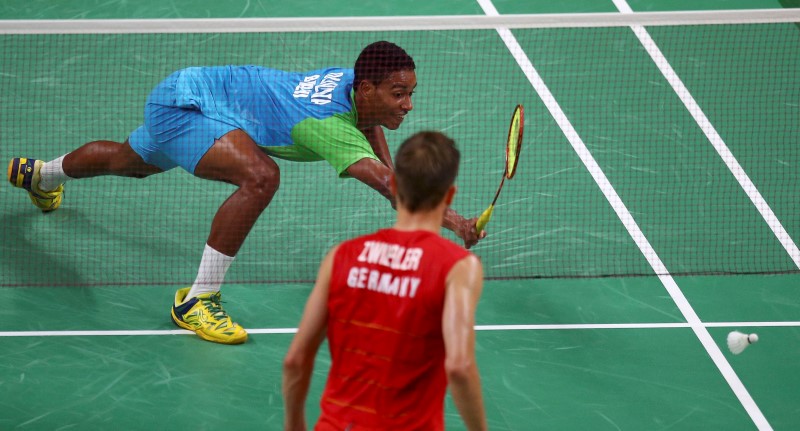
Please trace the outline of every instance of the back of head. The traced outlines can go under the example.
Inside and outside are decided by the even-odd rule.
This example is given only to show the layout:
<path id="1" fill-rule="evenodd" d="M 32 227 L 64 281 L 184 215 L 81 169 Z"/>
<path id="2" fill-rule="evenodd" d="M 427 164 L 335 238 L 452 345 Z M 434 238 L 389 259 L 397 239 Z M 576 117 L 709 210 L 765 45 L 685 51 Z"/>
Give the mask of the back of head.
<path id="1" fill-rule="evenodd" d="M 397 189 L 397 198 L 404 208 L 411 212 L 430 210 L 439 205 L 454 182 L 458 172 L 460 154 L 455 145 L 454 141 L 440 132 L 424 131 L 413 135 L 399 146 L 395 159 L 395 174 Z"/>
<path id="2" fill-rule="evenodd" d="M 376 85 L 388 77 L 391 73 L 406 70 L 415 70 L 415 64 L 412 58 L 400 47 L 393 43 L 385 41 L 380 41 L 371 44 L 364 48 L 356 61 L 354 69 L 354 86 L 358 86 L 362 81 L 366 80 Z"/>

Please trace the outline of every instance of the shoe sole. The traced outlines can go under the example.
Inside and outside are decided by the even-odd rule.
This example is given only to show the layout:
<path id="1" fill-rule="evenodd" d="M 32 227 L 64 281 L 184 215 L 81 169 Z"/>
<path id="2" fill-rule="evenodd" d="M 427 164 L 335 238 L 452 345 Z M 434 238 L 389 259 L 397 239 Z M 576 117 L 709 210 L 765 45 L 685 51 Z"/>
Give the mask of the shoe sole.
<path id="1" fill-rule="evenodd" d="M 16 184 L 13 180 L 12 182 L 12 170 L 14 162 L 15 159 L 11 159 L 11 160 L 8 165 L 7 172 L 7 178 L 12 184 L 12 185 L 16 186 Z"/>

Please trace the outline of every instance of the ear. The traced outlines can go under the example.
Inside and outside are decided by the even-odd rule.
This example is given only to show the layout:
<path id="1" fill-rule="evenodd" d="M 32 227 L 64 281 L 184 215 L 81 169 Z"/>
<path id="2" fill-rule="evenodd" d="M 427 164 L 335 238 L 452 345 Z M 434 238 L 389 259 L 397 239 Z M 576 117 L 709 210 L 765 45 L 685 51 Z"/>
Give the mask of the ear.
<path id="1" fill-rule="evenodd" d="M 446 193 L 444 201 L 448 207 L 450 206 L 452 202 L 457 191 L 457 187 L 455 185 L 451 185 L 447 192 Z"/>
<path id="2" fill-rule="evenodd" d="M 376 87 L 373 83 L 368 80 L 362 80 L 357 87 L 357 93 L 359 93 L 363 96 L 370 97 L 375 91 Z"/>

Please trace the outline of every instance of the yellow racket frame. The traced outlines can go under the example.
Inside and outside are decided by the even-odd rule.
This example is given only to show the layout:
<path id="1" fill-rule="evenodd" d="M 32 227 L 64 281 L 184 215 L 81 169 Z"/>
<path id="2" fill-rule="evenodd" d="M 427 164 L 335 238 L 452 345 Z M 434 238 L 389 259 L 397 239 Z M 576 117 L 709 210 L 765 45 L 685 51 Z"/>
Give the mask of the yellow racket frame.
<path id="1" fill-rule="evenodd" d="M 522 146 L 524 123 L 524 109 L 523 105 L 517 105 L 512 116 L 506 144 L 506 155 L 505 166 L 502 179 L 491 204 L 481 215 L 476 224 L 476 231 L 479 236 L 491 218 L 494 210 L 495 205 L 506 179 L 511 179 L 515 174 L 520 152 Z"/>

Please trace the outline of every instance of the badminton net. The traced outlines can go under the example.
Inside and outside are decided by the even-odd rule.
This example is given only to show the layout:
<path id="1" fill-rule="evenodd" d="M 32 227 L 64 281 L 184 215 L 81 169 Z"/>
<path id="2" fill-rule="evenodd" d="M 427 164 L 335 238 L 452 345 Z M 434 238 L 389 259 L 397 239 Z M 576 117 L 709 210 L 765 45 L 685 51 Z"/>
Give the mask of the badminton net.
<path id="1" fill-rule="evenodd" d="M 392 153 L 404 138 L 420 130 L 441 130 L 456 140 L 463 155 L 454 210 L 475 218 L 491 200 L 503 167 L 503 148 L 509 115 L 517 103 L 526 106 L 525 141 L 516 178 L 504 188 L 485 239 L 472 250 L 482 258 L 488 278 L 588 277 L 656 275 L 625 224 L 634 222 L 671 274 L 733 274 L 798 272 L 800 161 L 800 27 L 796 10 L 660 13 L 303 19 L 191 20 L 0 21 L 3 50 L 0 99 L 1 157 L 4 161 L 20 156 L 51 160 L 95 139 L 122 142 L 143 120 L 143 104 L 152 88 L 173 71 L 190 66 L 252 64 L 298 72 L 329 66 L 351 67 L 362 47 L 376 40 L 389 40 L 405 48 L 418 65 L 414 108 L 398 131 L 385 131 Z M 63 207 L 48 215 L 37 212 L 21 190 L 0 186 L 0 286 L 181 283 L 192 282 L 216 208 L 234 191 L 233 186 L 201 180 L 177 169 L 141 180 L 105 176 L 67 182 Z M 280 162 L 281 188 L 246 240 L 228 275 L 227 282 L 246 283 L 310 281 L 323 254 L 337 242 L 391 224 L 395 213 L 383 197 L 354 180 L 340 180 L 326 163 Z M 620 201 L 609 201 L 609 187 Z M 621 216 L 620 202 L 631 217 Z"/>

